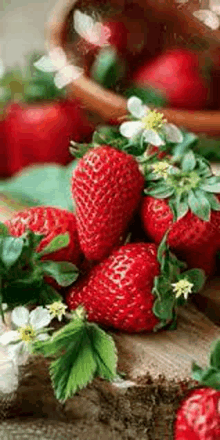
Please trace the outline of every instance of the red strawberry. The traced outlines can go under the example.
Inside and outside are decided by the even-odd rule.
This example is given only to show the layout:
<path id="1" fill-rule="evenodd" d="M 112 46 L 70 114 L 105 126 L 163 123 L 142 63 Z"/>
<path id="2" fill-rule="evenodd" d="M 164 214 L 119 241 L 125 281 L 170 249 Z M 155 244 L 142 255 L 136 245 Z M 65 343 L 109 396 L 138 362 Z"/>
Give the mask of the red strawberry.
<path id="1" fill-rule="evenodd" d="M 167 97 L 169 105 L 176 107 L 195 110 L 204 108 L 207 103 L 209 92 L 209 85 L 207 80 L 201 75 L 199 67 L 199 59 L 197 54 L 186 49 L 174 49 L 165 52 L 159 55 L 150 62 L 143 65 L 133 74 L 133 81 L 138 87 L 150 86 L 160 90 Z"/>
<path id="2" fill-rule="evenodd" d="M 81 141 L 91 135 L 93 128 L 77 101 L 72 101 L 65 100 L 28 104 L 11 104 L 6 107 L 4 116 L 5 122 L 5 142 L 7 146 L 7 166 L 5 172 L 7 177 L 19 171 L 23 168 L 34 163 L 42 163 L 51 162 L 55 163 L 66 164 L 72 160 L 71 156 L 68 149 L 70 140 Z"/>
<path id="3" fill-rule="evenodd" d="M 161 240 L 167 230 L 171 228 L 168 237 L 168 242 L 170 249 L 174 251 L 177 256 L 187 262 L 189 267 L 198 267 L 202 269 L 209 275 L 213 273 L 215 266 L 216 244 L 215 238 L 216 234 L 212 221 L 205 221 L 199 218 L 190 211 L 182 218 L 175 222 L 173 222 L 173 214 L 169 205 L 169 199 L 157 199 L 146 195 L 143 199 L 141 210 L 141 216 L 144 229 L 148 237 L 158 244 Z"/>
<path id="4" fill-rule="evenodd" d="M 74 172 L 72 180 L 72 192 L 76 208 L 76 218 L 79 237 L 81 247 L 87 259 L 96 261 L 100 261 L 110 253 L 114 246 L 118 246 L 139 204 L 144 183 L 144 179 L 133 156 L 108 146 L 102 145 L 87 152 L 79 162 Z"/>
<path id="5" fill-rule="evenodd" d="M 67 295 L 66 301 L 70 309 L 74 309 L 80 304 L 84 305 L 88 314 L 88 319 L 103 325 L 130 332 L 152 331 L 155 326 L 159 322 L 152 310 L 154 299 L 152 292 L 154 277 L 159 274 L 159 264 L 157 260 L 157 247 L 153 244 L 137 243 L 139 244 L 127 244 L 112 252 L 110 256 L 93 268 L 88 275 L 77 282 Z"/>
<path id="6" fill-rule="evenodd" d="M 141 213 L 142 223 L 147 236 L 156 243 L 160 242 L 165 233 L 169 230 L 168 241 L 170 248 L 179 258 L 185 260 L 190 267 L 198 267 L 204 270 L 208 276 L 214 272 L 215 260 L 215 256 L 220 244 L 219 240 L 220 236 L 219 218 L 220 214 L 220 199 L 218 194 L 220 190 L 220 178 L 213 175 L 209 163 L 199 155 L 195 155 L 192 151 L 188 151 L 180 160 L 178 165 L 173 165 L 168 159 L 160 161 L 152 165 L 151 180 L 145 190 L 147 196 L 142 200 Z"/>
<path id="7" fill-rule="evenodd" d="M 88 319 L 106 326 L 129 332 L 153 331 L 166 325 L 175 318 L 175 307 L 177 302 L 173 289 L 173 281 L 187 283 L 192 281 L 191 285 L 194 291 L 198 291 L 204 283 L 204 277 L 201 271 L 194 270 L 181 273 L 177 267 L 177 260 L 169 252 L 163 240 L 159 248 L 155 244 L 143 243 L 129 243 L 113 251 L 111 255 L 95 266 L 91 270 L 85 277 L 80 279 L 70 290 L 65 298 L 70 309 L 74 309 L 82 303 L 88 314 Z"/>
<path id="8" fill-rule="evenodd" d="M 174 436 L 175 440 L 220 440 L 220 392 L 211 388 L 201 388 L 191 391 L 181 404 L 177 412 L 174 430 Z"/>
<path id="9" fill-rule="evenodd" d="M 5 222 L 5 223 L 8 228 L 11 235 L 19 237 L 26 231 L 29 229 L 34 232 L 45 236 L 41 241 L 37 249 L 38 253 L 54 238 L 58 235 L 68 232 L 70 237 L 69 246 L 49 254 L 49 259 L 57 261 L 69 261 L 76 265 L 80 262 L 81 253 L 76 226 L 76 220 L 74 214 L 66 210 L 53 207 L 46 207 L 40 206 L 38 207 L 33 207 L 17 213 L 9 220 Z M 48 258 L 48 256 L 44 254 L 43 259 Z"/>

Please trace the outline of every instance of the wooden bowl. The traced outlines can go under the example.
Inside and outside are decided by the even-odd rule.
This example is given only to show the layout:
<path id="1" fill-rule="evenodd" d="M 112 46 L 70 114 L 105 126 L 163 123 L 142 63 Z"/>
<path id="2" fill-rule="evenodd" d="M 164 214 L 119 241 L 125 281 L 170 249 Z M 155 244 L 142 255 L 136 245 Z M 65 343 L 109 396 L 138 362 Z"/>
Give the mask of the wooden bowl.
<path id="1" fill-rule="evenodd" d="M 69 38 L 72 15 L 75 9 L 83 6 L 87 7 L 92 5 L 97 9 L 100 5 L 113 9 L 116 19 L 124 22 L 129 29 L 137 30 L 137 25 L 142 24 L 142 28 L 151 29 L 150 40 L 151 56 L 159 50 L 179 45 L 184 46 L 196 44 L 200 49 L 201 58 L 208 58 L 213 61 L 219 57 L 220 39 L 220 31 L 212 31 L 192 15 L 193 12 L 201 7 L 199 0 L 189 0 L 187 4 L 178 5 L 172 0 L 135 0 L 133 4 L 131 0 L 109 0 L 108 6 L 106 1 L 92 0 L 92 4 L 85 0 L 59 0 L 52 13 L 46 27 L 46 35 L 47 49 L 58 46 L 62 47 L 68 58 L 77 57 L 76 48 Z M 114 120 L 126 115 L 126 99 L 122 96 L 103 88 L 84 74 L 68 86 L 68 91 L 70 96 L 79 98 L 88 110 L 97 116 L 97 122 Z M 204 133 L 211 136 L 220 136 L 220 110 L 189 111 L 171 108 L 163 108 L 163 113 L 168 120 L 178 126 L 182 126 L 191 131 L 199 133 Z"/>

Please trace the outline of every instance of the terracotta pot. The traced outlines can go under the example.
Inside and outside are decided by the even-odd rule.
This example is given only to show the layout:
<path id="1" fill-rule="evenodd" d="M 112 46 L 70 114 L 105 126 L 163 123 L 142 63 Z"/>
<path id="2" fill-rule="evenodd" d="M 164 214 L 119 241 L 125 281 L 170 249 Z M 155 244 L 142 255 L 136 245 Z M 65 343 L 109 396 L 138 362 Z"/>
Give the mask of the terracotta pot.
<path id="1" fill-rule="evenodd" d="M 201 58 L 208 58 L 213 61 L 219 57 L 220 39 L 220 31 L 212 31 L 192 15 L 193 11 L 201 7 L 199 0 L 190 0 L 185 4 L 177 4 L 172 0 L 134 0 L 133 4 L 131 0 L 110 0 L 109 6 L 117 9 L 114 18 L 120 19 L 131 29 L 142 23 L 142 29 L 151 29 L 149 49 L 151 51 L 150 56 L 169 47 L 178 45 L 185 46 L 190 43 L 196 43 L 200 48 Z M 87 109 L 97 115 L 97 122 L 115 120 L 126 115 L 126 98 L 102 87 L 85 75 L 68 85 L 69 94 L 80 99 Z M 76 55 L 76 48 L 69 38 L 69 33 L 71 26 L 71 18 L 75 9 L 83 5 L 88 5 L 85 0 L 60 0 L 55 7 L 46 26 L 46 34 L 47 48 L 58 46 L 63 48 L 69 59 Z M 191 111 L 169 108 L 163 108 L 162 112 L 169 121 L 179 126 L 183 126 L 190 131 L 216 136 L 220 136 L 220 111 L 213 110 Z M 101 5 L 107 5 L 106 1 L 93 0 L 92 5 L 96 8 Z"/>

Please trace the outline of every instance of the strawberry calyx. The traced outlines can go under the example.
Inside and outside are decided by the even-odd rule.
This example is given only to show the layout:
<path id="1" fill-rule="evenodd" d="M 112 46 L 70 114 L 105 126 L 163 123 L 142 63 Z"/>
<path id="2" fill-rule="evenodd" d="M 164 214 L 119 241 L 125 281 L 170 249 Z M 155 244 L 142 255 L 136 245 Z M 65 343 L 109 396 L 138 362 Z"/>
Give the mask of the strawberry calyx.
<path id="1" fill-rule="evenodd" d="M 218 340 L 213 342 L 210 352 L 209 363 L 208 367 L 203 369 L 200 367 L 195 363 L 192 364 L 191 374 L 193 379 L 197 381 L 201 384 L 205 386 L 210 387 L 217 390 L 220 390 L 220 339 Z"/>
<path id="2" fill-rule="evenodd" d="M 187 302 L 189 294 L 193 294 L 196 293 L 202 289 L 205 283 L 205 271 L 196 268 L 183 271 L 187 266 L 185 262 L 178 260 L 176 256 L 170 252 L 167 242 L 167 236 L 169 231 L 167 231 L 162 240 L 158 248 L 157 257 L 158 261 L 160 264 L 160 275 L 156 276 L 154 280 L 154 285 L 152 292 L 156 297 L 153 308 L 153 312 L 160 321 L 153 330 L 156 331 L 164 327 L 176 328 L 176 310 L 179 305 L 183 305 Z"/>
<path id="3" fill-rule="evenodd" d="M 156 198 L 163 199 L 169 198 L 169 205 L 172 211 L 174 218 L 174 222 L 185 216 L 190 209 L 196 216 L 205 221 L 210 221 L 211 210 L 220 211 L 220 202 L 214 194 L 220 193 L 220 177 L 213 175 L 209 162 L 201 156 L 190 150 L 180 159 L 178 164 L 174 163 L 172 158 L 166 157 L 166 159 L 151 165 L 151 171 L 147 170 L 145 176 L 147 187 L 144 191 L 146 194 Z"/>
<path id="4" fill-rule="evenodd" d="M 70 239 L 68 233 L 58 235 L 54 238 L 39 252 L 37 252 L 38 245 L 44 237 L 44 235 L 37 234 L 29 230 L 19 237 L 16 237 L 9 234 L 8 229 L 5 224 L 0 223 L 0 304 L 6 302 L 10 308 L 21 305 L 28 304 L 40 304 L 44 305 L 62 299 L 57 291 L 45 281 L 45 276 L 52 278 L 62 287 L 67 287 L 75 281 L 78 275 L 78 268 L 73 264 L 66 261 L 54 261 L 49 259 L 49 254 L 68 246 Z"/>

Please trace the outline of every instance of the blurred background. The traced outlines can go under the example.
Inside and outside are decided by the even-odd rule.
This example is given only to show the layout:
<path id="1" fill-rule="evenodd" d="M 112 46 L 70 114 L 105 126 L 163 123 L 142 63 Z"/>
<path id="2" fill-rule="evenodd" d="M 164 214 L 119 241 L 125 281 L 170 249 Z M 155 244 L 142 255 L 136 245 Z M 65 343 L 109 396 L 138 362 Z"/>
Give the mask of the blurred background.
<path id="1" fill-rule="evenodd" d="M 53 8 L 57 0 L 40 0 L 36 1 L 24 0 L 1 0 L 0 5 L 0 46 L 1 50 L 0 55 L 7 66 L 12 66 L 17 63 L 25 63 L 25 54 L 35 50 L 40 51 L 44 50 L 44 24 L 47 19 L 52 8 Z"/>

